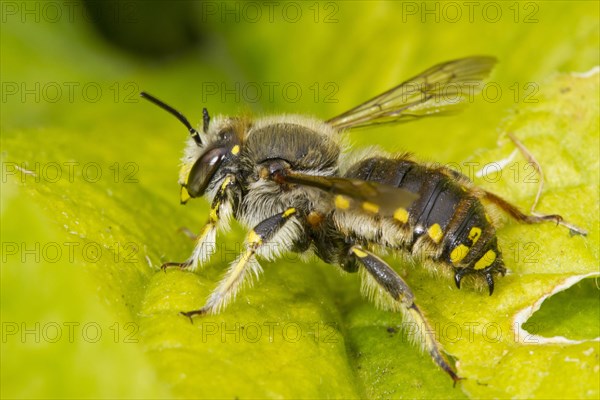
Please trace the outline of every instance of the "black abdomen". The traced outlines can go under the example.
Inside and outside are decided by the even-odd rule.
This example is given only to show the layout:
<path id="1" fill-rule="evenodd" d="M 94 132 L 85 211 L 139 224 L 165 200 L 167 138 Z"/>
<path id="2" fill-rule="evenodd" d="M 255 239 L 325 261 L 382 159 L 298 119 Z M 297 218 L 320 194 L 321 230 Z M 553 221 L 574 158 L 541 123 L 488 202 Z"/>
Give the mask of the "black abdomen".
<path id="1" fill-rule="evenodd" d="M 408 224 L 412 233 L 399 245 L 410 252 L 417 243 L 426 241 L 438 251 L 433 252 L 435 261 L 447 263 L 454 268 L 457 286 L 466 274 L 475 273 L 484 275 L 489 284 L 493 273 L 505 273 L 495 234 L 495 230 L 482 204 L 461 181 L 467 179 L 445 168 L 431 168 L 404 158 L 392 159 L 378 157 L 364 160 L 352 166 L 345 176 L 351 178 L 372 181 L 408 190 L 418 194 L 419 198 L 407 209 L 398 209 L 394 214 L 394 219 L 401 224 Z"/>

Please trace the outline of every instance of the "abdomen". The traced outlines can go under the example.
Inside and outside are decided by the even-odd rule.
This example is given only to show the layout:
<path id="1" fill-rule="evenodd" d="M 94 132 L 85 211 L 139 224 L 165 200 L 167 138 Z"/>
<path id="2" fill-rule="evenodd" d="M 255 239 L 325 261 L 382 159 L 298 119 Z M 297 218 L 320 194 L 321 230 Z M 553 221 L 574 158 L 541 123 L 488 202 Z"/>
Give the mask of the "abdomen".
<path id="1" fill-rule="evenodd" d="M 371 236 L 374 241 L 387 247 L 392 246 L 418 257 L 426 258 L 452 268 L 458 286 L 463 276 L 471 274 L 481 275 L 489 282 L 494 274 L 506 272 L 498 249 L 495 229 L 488 217 L 483 205 L 467 184 L 467 178 L 446 168 L 433 168 L 415 162 L 403 157 L 395 159 L 374 157 L 356 163 L 346 172 L 345 177 L 377 182 L 408 190 L 418 194 L 419 198 L 407 209 L 399 209 L 388 220 L 380 223 L 379 233 Z M 398 235 L 390 233 L 390 229 L 396 229 L 404 234 Z M 395 238 L 390 244 L 389 237 Z"/>

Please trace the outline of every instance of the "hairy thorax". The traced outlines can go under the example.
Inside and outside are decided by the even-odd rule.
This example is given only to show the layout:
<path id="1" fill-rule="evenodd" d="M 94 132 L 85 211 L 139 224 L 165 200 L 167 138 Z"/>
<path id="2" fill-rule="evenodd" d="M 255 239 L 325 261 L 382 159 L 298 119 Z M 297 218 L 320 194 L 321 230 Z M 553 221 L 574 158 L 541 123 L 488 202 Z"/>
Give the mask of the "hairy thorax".
<path id="1" fill-rule="evenodd" d="M 300 116 L 291 118 L 288 116 L 283 122 L 282 117 L 260 119 L 252 128 L 244 141 L 244 146 L 240 158 L 243 198 L 236 219 L 249 226 L 255 225 L 261 221 L 292 206 L 303 210 L 323 207 L 321 199 L 325 194 L 317 189 L 308 189 L 291 185 L 281 185 L 267 178 L 266 174 L 273 165 L 282 165 L 293 171 L 312 175 L 333 176 L 337 174 L 340 149 L 337 137 L 331 129 L 320 121 Z"/>

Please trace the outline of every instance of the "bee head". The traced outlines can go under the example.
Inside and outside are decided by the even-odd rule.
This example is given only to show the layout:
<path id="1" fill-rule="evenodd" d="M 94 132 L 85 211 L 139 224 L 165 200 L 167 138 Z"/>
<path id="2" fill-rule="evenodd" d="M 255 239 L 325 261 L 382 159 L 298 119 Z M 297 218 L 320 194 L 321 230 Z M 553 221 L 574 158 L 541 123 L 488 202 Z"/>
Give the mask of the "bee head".
<path id="1" fill-rule="evenodd" d="M 181 186 L 181 202 L 184 203 L 191 198 L 203 196 L 223 162 L 237 155 L 239 151 L 241 139 L 245 130 L 246 124 L 243 120 L 236 118 L 230 118 L 218 117 L 212 122 L 207 109 L 203 109 L 203 135 L 193 128 L 185 116 L 175 109 L 147 93 L 142 92 L 141 96 L 173 115 L 188 129 L 190 135 L 183 159 L 183 165 L 181 169 L 179 182 Z"/>
<path id="2" fill-rule="evenodd" d="M 240 124 L 241 120 L 236 118 L 218 117 L 211 121 L 207 110 L 203 109 L 203 144 L 198 146 L 193 139 L 189 140 L 183 159 L 183 165 L 180 173 L 181 199 L 183 204 L 190 198 L 200 197 L 204 195 L 213 179 L 224 174 L 217 174 L 221 166 L 226 162 L 237 156 L 240 150 L 241 139 L 245 128 Z"/>

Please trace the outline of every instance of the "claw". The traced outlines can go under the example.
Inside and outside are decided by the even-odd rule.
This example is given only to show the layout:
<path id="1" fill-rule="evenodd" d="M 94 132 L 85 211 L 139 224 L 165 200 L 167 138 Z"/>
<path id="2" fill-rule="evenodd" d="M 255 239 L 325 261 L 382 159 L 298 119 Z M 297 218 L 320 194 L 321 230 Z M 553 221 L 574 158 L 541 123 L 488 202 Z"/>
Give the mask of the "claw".
<path id="1" fill-rule="evenodd" d="M 180 314 L 189 318 L 191 324 L 192 323 L 193 325 L 193 318 L 191 318 L 195 315 L 203 315 L 207 313 L 207 311 L 205 308 L 201 308 L 201 309 L 184 312 L 180 312 Z"/>
<path id="2" fill-rule="evenodd" d="M 534 214 L 534 216 L 537 216 L 540 220 L 547 221 L 553 221 L 558 225 L 563 221 L 563 217 L 557 214 L 542 215 L 538 214 Z"/>
<path id="3" fill-rule="evenodd" d="M 453 388 L 455 388 L 457 383 L 462 380 L 463 380 L 467 379 L 465 378 L 460 377 L 455 374 L 452 376 L 451 374 L 451 376 L 453 380 Z"/>
<path id="4" fill-rule="evenodd" d="M 457 271 L 454 276 L 455 283 L 458 289 L 460 289 L 460 286 L 462 278 L 463 278 L 467 271 L 466 269 L 461 269 Z"/>
<path id="5" fill-rule="evenodd" d="M 494 283 L 493 276 L 488 272 L 485 276 L 485 278 L 489 288 L 489 295 L 491 296 L 494 290 Z"/>

